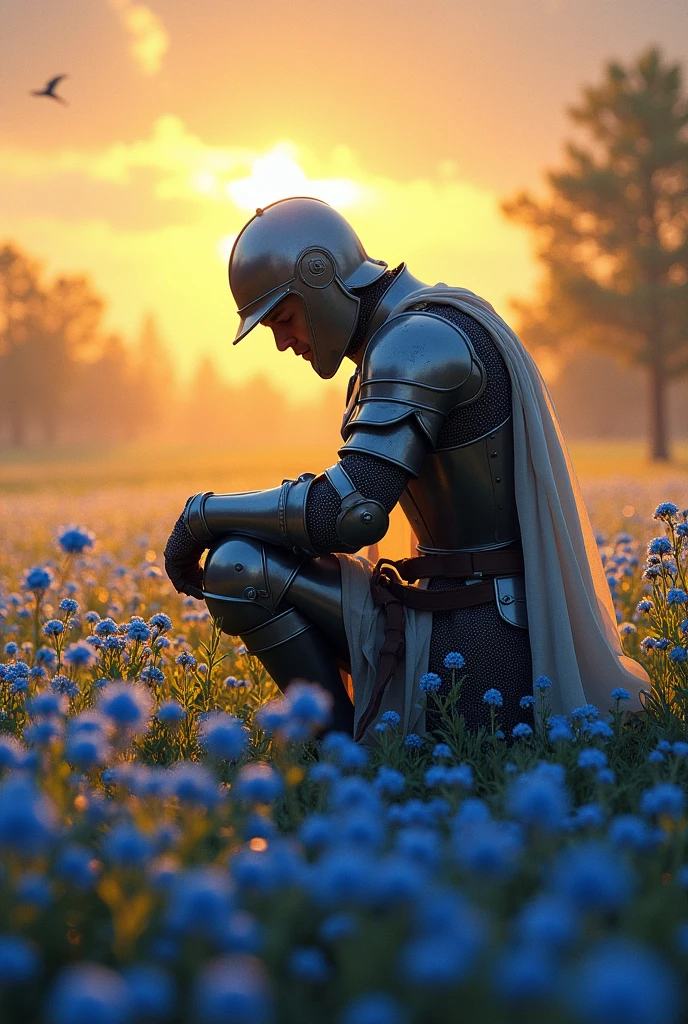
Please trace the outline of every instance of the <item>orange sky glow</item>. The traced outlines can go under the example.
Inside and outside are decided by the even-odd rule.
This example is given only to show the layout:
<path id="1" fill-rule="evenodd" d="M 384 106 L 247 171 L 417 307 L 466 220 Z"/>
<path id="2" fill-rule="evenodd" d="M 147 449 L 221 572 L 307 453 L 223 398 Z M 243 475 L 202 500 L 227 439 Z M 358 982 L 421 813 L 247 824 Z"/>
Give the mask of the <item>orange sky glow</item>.
<path id="1" fill-rule="evenodd" d="M 312 195 L 330 202 L 352 222 L 370 255 L 394 265 L 405 259 L 413 273 L 430 284 L 440 280 L 473 288 L 508 318 L 508 298 L 529 294 L 537 276 L 526 235 L 499 214 L 499 200 L 522 187 L 539 188 L 542 168 L 560 159 L 562 140 L 570 133 L 564 110 L 585 83 L 598 78 L 604 59 L 631 57 L 655 41 L 673 58 L 685 58 L 688 16 L 681 0 L 652 5 L 642 0 L 524 0 L 517 6 L 502 0 L 465 1 L 448 7 L 439 0 L 363 3 L 286 5 L 269 0 L 239 6 L 208 0 L 191 5 L 175 0 L 76 0 L 63 4 L 28 0 L 5 8 L 0 42 L 0 93 L 5 113 L 0 128 L 0 241 L 13 240 L 54 271 L 87 272 L 108 303 L 107 326 L 135 337 L 145 313 L 153 312 L 180 374 L 187 376 L 206 353 L 234 381 L 262 371 L 297 395 L 314 395 L 323 383 L 290 353 L 279 356 L 263 328 L 233 349 L 236 317 L 226 279 L 226 262 L 234 237 L 256 207 L 290 195 Z M 62 70 L 71 76 L 60 87 L 69 107 L 27 95 Z"/>

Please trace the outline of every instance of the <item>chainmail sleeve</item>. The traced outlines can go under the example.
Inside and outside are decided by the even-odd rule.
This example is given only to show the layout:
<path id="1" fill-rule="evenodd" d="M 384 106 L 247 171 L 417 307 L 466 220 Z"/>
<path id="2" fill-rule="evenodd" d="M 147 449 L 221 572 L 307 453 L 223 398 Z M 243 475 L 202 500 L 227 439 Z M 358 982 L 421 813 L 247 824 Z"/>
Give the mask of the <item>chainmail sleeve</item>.
<path id="1" fill-rule="evenodd" d="M 395 507 L 412 474 L 375 456 L 353 453 L 341 458 L 341 465 L 363 497 L 380 502 L 388 513 Z M 326 477 L 322 476 L 315 480 L 309 492 L 306 507 L 306 527 L 313 549 L 321 554 L 342 550 L 337 534 L 336 523 L 341 507 L 339 496 Z"/>

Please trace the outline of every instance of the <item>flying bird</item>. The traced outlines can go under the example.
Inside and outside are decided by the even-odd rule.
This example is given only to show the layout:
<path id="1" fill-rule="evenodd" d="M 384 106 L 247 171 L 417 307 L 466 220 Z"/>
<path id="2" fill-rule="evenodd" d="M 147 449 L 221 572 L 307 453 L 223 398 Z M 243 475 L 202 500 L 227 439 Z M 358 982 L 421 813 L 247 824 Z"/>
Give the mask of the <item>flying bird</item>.
<path id="1" fill-rule="evenodd" d="M 69 76 L 65 74 L 56 76 L 47 82 L 43 90 L 32 90 L 30 94 L 36 96 L 47 96 L 63 104 L 67 105 L 67 101 L 62 97 L 56 94 L 55 89 L 62 80 Z"/>

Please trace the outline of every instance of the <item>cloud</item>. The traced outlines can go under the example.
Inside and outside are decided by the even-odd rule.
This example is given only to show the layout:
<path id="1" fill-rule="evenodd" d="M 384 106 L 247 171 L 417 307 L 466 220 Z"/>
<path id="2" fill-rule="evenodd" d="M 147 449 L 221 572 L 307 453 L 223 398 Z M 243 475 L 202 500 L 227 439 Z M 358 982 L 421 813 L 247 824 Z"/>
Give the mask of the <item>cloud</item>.
<path id="1" fill-rule="evenodd" d="M 149 7 L 134 0 L 109 0 L 110 5 L 118 14 L 123 25 L 131 35 L 130 45 L 131 53 L 142 71 L 149 75 L 155 75 L 160 71 L 163 58 L 169 47 L 169 36 L 160 18 Z"/>
<path id="2" fill-rule="evenodd" d="M 109 304 L 109 324 L 131 336 L 137 332 L 141 316 L 153 308 L 181 371 L 189 372 L 201 355 L 212 354 L 236 381 L 261 370 L 299 395 L 318 394 L 319 382 L 308 366 L 279 357 L 262 327 L 244 344 L 231 348 L 237 318 L 227 283 L 227 260 L 235 237 L 255 208 L 297 193 L 327 200 L 350 220 L 370 255 L 394 265 L 404 260 L 415 275 L 431 283 L 442 280 L 471 288 L 489 299 L 498 311 L 508 314 L 507 296 L 531 291 L 535 271 L 524 232 L 502 219 L 496 193 L 463 180 L 455 166 L 444 161 L 431 176 L 407 180 L 371 173 L 346 146 L 318 154 L 284 140 L 265 150 L 211 144 L 191 132 L 180 118 L 167 114 L 157 120 L 148 136 L 95 149 L 27 150 L 0 144 L 0 242 L 10 237 L 34 256 L 45 260 L 50 271 L 88 272 Z"/>

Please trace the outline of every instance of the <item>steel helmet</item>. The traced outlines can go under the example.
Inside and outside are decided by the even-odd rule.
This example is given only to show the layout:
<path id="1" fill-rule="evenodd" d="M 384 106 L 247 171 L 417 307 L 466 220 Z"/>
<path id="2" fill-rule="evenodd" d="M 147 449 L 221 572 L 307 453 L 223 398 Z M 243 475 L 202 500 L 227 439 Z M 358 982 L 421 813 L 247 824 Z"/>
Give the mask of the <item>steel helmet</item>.
<path id="1" fill-rule="evenodd" d="M 278 201 L 256 212 L 237 237 L 229 261 L 229 283 L 241 318 L 234 344 L 238 343 L 288 294 L 298 294 L 303 302 L 310 331 L 314 370 L 323 378 L 331 378 L 339 367 L 355 329 L 360 301 L 351 290 L 371 284 L 387 270 L 387 263 L 370 259 L 353 229 L 341 215 L 325 202 L 310 197 L 295 197 Z"/>

